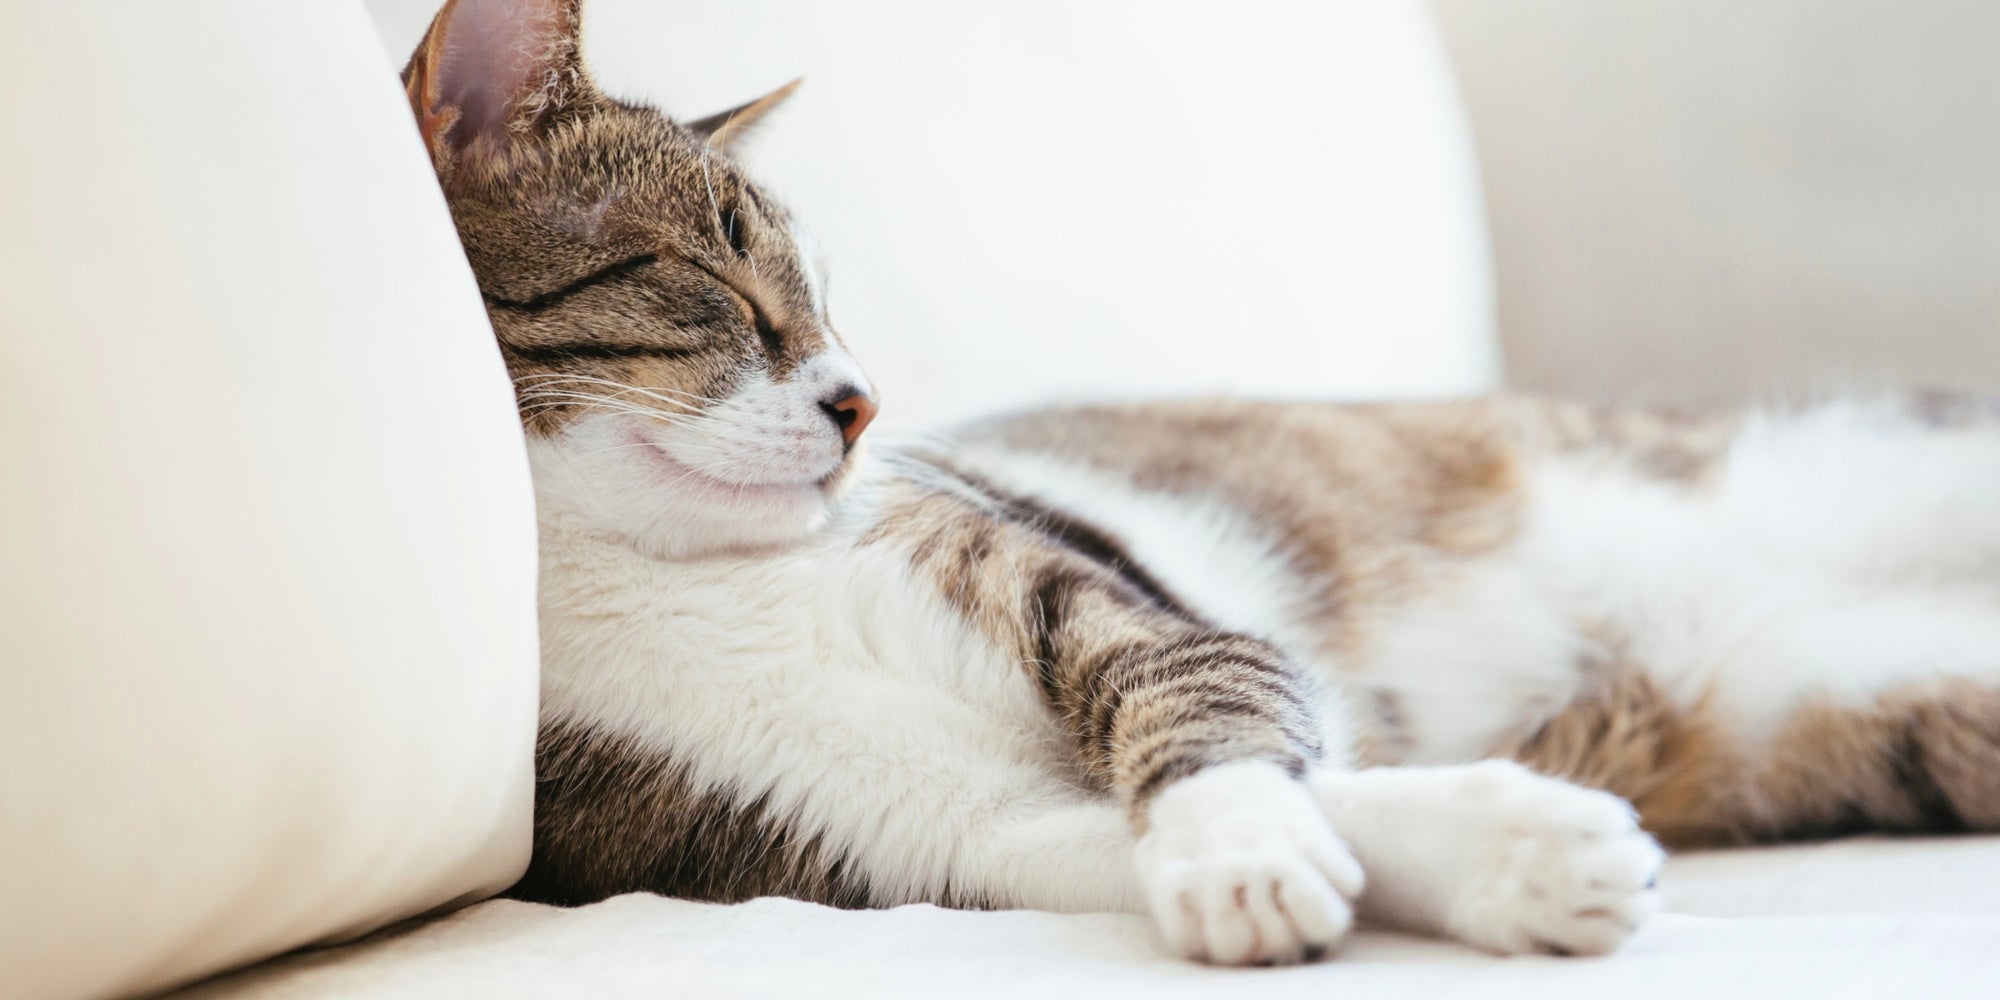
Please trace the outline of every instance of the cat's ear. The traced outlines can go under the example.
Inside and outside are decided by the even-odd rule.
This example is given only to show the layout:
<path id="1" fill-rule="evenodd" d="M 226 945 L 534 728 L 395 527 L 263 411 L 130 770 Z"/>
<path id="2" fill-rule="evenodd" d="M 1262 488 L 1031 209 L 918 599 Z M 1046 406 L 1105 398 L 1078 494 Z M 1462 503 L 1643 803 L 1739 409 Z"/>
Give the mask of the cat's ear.
<path id="1" fill-rule="evenodd" d="M 758 121 L 788 98 L 804 81 L 800 78 L 791 81 L 771 92 L 737 107 L 687 123 L 686 127 L 717 149 L 727 150 L 731 144 L 749 131 Z"/>
<path id="2" fill-rule="evenodd" d="M 427 146 L 441 169 L 478 145 L 489 144 L 493 149 L 532 134 L 560 110 L 587 97 L 593 90 L 584 72 L 580 52 L 581 0 L 449 0 L 436 16 L 402 74 L 406 90 Z"/>

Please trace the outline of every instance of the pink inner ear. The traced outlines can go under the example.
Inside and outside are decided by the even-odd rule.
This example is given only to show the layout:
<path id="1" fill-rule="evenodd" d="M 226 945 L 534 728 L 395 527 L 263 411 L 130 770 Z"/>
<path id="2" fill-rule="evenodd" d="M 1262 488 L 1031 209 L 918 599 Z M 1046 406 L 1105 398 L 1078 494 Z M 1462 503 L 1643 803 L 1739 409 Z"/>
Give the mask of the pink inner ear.
<path id="1" fill-rule="evenodd" d="M 461 115 L 450 136 L 453 145 L 463 149 L 481 135 L 504 138 L 509 125 L 524 111 L 536 107 L 532 95 L 546 85 L 566 54 L 560 0 L 459 0 L 446 24 L 436 74 L 439 103 L 459 108 Z"/>

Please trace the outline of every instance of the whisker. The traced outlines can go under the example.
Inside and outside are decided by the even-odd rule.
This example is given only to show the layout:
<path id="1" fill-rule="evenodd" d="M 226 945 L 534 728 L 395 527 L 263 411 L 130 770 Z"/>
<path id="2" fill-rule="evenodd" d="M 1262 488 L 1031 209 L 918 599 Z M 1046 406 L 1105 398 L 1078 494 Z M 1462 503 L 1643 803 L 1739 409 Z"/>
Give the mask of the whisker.
<path id="1" fill-rule="evenodd" d="M 604 386 L 651 393 L 670 393 L 707 402 L 720 402 L 712 397 L 664 386 L 644 387 L 595 376 L 557 373 L 537 373 L 518 377 L 514 381 L 525 389 L 573 382 L 583 384 Z"/>
<path id="2" fill-rule="evenodd" d="M 531 399 L 520 404 L 523 412 L 536 413 L 564 407 L 586 410 L 597 410 L 643 417 L 670 426 L 681 426 L 687 421 L 683 415 L 674 414 L 625 401 L 609 399 L 605 397 L 579 394 L 567 398 Z"/>
<path id="3" fill-rule="evenodd" d="M 715 405 L 725 401 L 694 393 L 666 387 L 643 387 L 592 376 L 545 374 L 525 376 L 515 380 L 525 392 L 532 392 L 572 382 L 584 385 L 601 386 L 615 390 L 615 394 L 633 393 L 676 406 L 690 407 L 691 403 Z M 530 385 L 529 379 L 537 379 Z"/>
<path id="4" fill-rule="evenodd" d="M 521 407 L 535 406 L 545 408 L 561 406 L 574 406 L 582 408 L 599 408 L 624 412 L 651 414 L 668 417 L 677 415 L 629 401 L 586 394 L 543 394 L 520 400 Z"/>
<path id="5" fill-rule="evenodd" d="M 538 392 L 523 395 L 518 401 L 522 406 L 538 403 L 557 403 L 585 405 L 598 405 L 656 413 L 665 416 L 687 417 L 693 415 L 693 411 L 685 410 L 674 411 L 651 406 L 632 399 L 587 393 L 551 392 Z"/>
<path id="6" fill-rule="evenodd" d="M 706 189 L 707 195 L 718 229 L 722 229 L 724 224 L 710 174 L 709 162 L 710 150 L 704 146 L 702 153 L 701 162 L 704 185 Z"/>
<path id="7" fill-rule="evenodd" d="M 533 387 L 523 387 L 520 392 L 521 398 L 534 398 L 556 396 L 565 396 L 577 398 L 592 398 L 616 400 L 622 402 L 632 402 L 624 397 L 629 394 L 627 389 L 609 393 L 595 392 L 585 392 L 569 388 L 559 388 L 553 382 Z M 642 392 L 639 394 L 685 409 L 690 405 L 683 401 Z"/>
<path id="8" fill-rule="evenodd" d="M 660 410 L 626 398 L 596 393 L 587 393 L 564 390 L 531 390 L 522 394 L 518 401 L 522 403 L 555 400 L 573 401 L 580 403 L 591 403 L 635 409 L 643 409 L 668 415 L 682 415 L 671 411 Z"/>

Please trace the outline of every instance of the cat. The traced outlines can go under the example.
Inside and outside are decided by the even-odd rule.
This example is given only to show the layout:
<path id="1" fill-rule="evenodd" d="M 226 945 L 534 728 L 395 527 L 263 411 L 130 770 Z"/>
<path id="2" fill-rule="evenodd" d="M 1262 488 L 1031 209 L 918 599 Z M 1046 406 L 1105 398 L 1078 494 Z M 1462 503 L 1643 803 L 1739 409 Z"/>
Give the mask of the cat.
<path id="1" fill-rule="evenodd" d="M 636 890 L 727 902 L 773 893 L 850 908 L 908 904 L 1149 913 L 1169 948 L 1213 964 L 1289 963 L 1327 955 L 1358 918 L 1507 953 L 1598 954 L 1613 950 L 1658 909 L 1662 847 L 1846 833 L 2000 829 L 2000 408 L 1983 399 L 1851 399 L 1786 413 L 1614 410 L 1532 398 L 1347 405 L 1216 400 L 1076 406 L 988 420 L 902 447 L 867 448 L 878 393 L 831 327 L 815 259 L 784 207 L 729 158 L 730 143 L 790 90 L 689 123 L 601 93 L 581 61 L 579 0 L 451 0 L 433 22 L 402 77 L 517 390 L 540 509 L 543 692 L 533 858 L 515 896 L 573 905 Z"/>

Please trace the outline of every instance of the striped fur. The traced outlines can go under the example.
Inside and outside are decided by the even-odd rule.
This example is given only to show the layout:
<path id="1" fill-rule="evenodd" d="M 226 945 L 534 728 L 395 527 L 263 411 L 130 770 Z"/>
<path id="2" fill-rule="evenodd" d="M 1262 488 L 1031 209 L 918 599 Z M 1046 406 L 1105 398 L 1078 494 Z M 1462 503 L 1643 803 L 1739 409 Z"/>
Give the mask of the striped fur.
<path id="1" fill-rule="evenodd" d="M 1287 962 L 1325 954 L 1358 916 L 1507 952 L 1601 953 L 1619 945 L 1657 905 L 1655 833 L 1676 843 L 1752 840 L 1843 831 L 2000 829 L 2000 409 L 1980 400 L 1846 401 L 1786 414 L 1650 412 L 1521 399 L 1368 406 L 1201 401 L 1070 408 L 996 419 L 918 447 L 868 453 L 835 403 L 874 392 L 829 325 L 822 285 L 792 221 L 721 149 L 785 91 L 689 126 L 599 93 L 582 66 L 575 0 L 451 0 L 404 72 L 410 98 L 517 384 L 542 517 L 543 717 L 534 862 L 517 894 L 573 904 L 640 889 L 725 901 L 774 892 L 841 906 L 941 905 L 1150 911 L 1171 948 L 1214 963 Z"/>
<path id="2" fill-rule="evenodd" d="M 868 904 L 866 884 L 848 874 L 847 860 L 833 853 L 822 840 L 797 830 L 757 802 L 743 803 L 726 791 L 699 788 L 668 759 L 649 755 L 629 741 L 579 725 L 555 723 L 542 730 L 537 747 L 536 851 L 529 871 L 511 892 L 519 898 L 570 905 L 589 902 L 641 885 L 671 895 L 727 902 L 777 894 L 850 909 Z"/>
<path id="3" fill-rule="evenodd" d="M 908 490 L 886 505 L 864 543 L 905 545 L 914 565 L 931 577 L 957 610 L 1018 659 L 1075 744 L 1078 767 L 1088 779 L 1123 798 L 1142 827 L 1152 794 L 1167 784 L 1219 763 L 1263 760 L 1297 777 L 1323 756 L 1325 739 L 1309 703 L 1309 684 L 1274 646 L 1260 638 L 1213 628 L 1171 595 L 1104 532 L 1051 508 L 947 469 L 936 470 L 961 482 L 957 491 Z"/>

